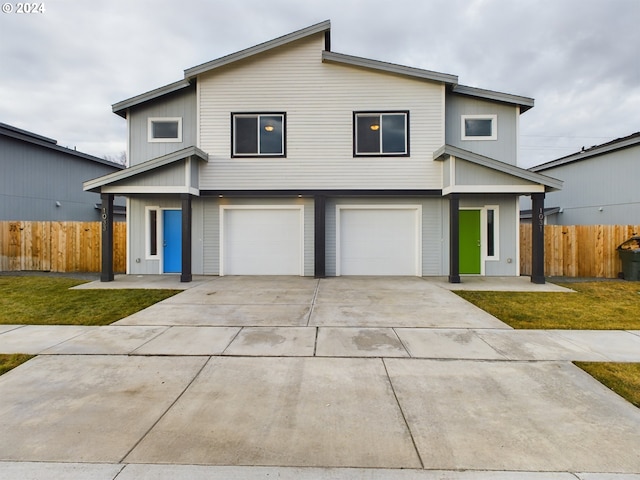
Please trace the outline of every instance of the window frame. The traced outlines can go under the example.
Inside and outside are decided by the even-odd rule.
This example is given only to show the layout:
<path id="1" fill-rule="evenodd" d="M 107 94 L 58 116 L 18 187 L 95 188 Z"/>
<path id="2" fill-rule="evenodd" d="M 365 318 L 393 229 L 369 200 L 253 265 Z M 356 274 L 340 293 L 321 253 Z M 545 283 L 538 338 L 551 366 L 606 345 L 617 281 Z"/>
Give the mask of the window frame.
<path id="1" fill-rule="evenodd" d="M 483 209 L 484 213 L 481 219 L 481 230 L 485 230 L 481 234 L 485 242 L 485 247 L 483 253 L 486 261 L 500 261 L 500 244 L 499 205 L 485 205 Z M 489 211 L 493 211 L 493 228 L 490 233 L 489 215 Z M 493 255 L 488 254 L 491 247 L 493 247 Z"/>
<path id="2" fill-rule="evenodd" d="M 461 140 L 466 141 L 476 140 L 479 141 L 493 141 L 497 140 L 498 135 L 497 126 L 497 114 L 478 114 L 468 115 L 464 114 L 466 115 L 461 115 Z M 466 119 L 475 120 L 491 120 L 491 136 L 482 136 L 466 135 Z"/>
<path id="3" fill-rule="evenodd" d="M 182 117 L 148 117 L 147 127 L 148 139 L 148 143 L 181 143 L 183 135 L 182 134 Z M 153 122 L 164 123 L 177 122 L 178 132 L 177 137 L 161 138 L 157 138 L 153 136 Z"/>
<path id="4" fill-rule="evenodd" d="M 389 110 L 385 111 L 381 110 L 376 110 L 374 111 L 354 111 L 352 120 L 353 136 L 353 157 L 410 157 L 410 110 Z M 378 114 L 380 117 L 380 124 L 382 127 L 382 116 L 387 115 L 404 115 L 405 121 L 405 153 L 394 152 L 386 153 L 382 152 L 383 144 L 383 132 L 380 133 L 380 151 L 376 153 L 374 152 L 368 152 L 358 153 L 358 116 L 373 116 Z"/>
<path id="5" fill-rule="evenodd" d="M 161 250 L 160 243 L 162 228 L 162 209 L 158 206 L 145 206 L 145 260 L 156 260 L 160 259 Z M 155 216 L 155 220 L 152 220 L 152 211 Z"/>
<path id="6" fill-rule="evenodd" d="M 286 127 L 287 121 L 286 116 L 286 112 L 231 112 L 231 158 L 286 158 L 286 146 L 287 142 Z M 260 131 L 259 126 L 261 117 L 268 117 L 271 116 L 280 116 L 282 120 L 282 153 L 260 153 Z M 241 117 L 250 118 L 255 116 L 258 126 L 258 137 L 257 141 L 258 149 L 258 153 L 236 153 L 236 136 L 235 119 Z"/>

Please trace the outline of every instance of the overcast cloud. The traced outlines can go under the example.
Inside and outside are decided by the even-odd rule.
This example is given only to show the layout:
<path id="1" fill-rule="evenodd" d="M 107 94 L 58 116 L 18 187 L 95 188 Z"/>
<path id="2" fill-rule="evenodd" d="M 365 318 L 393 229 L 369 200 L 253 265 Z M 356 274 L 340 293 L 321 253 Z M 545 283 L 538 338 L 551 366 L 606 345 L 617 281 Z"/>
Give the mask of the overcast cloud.
<path id="1" fill-rule="evenodd" d="M 458 75 L 461 84 L 536 98 L 536 106 L 521 116 L 520 166 L 529 167 L 578 151 L 581 147 L 594 145 L 640 131 L 640 0 L 321 0 L 222 0 L 200 1 L 176 0 L 44 0 L 45 13 L 0 13 L 0 121 L 58 140 L 59 144 L 101 157 L 116 156 L 126 149 L 125 121 L 111 112 L 112 104 L 183 78 L 183 70 L 328 19 L 332 21 L 332 51 Z M 19 2 L 9 1 L 15 12 Z"/>

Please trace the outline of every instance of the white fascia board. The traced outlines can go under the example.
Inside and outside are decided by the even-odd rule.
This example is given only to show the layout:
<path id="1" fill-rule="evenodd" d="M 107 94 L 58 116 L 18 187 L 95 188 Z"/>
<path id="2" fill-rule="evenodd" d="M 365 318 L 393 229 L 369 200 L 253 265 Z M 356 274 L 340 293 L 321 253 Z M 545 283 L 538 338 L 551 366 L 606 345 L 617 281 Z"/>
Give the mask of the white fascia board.
<path id="1" fill-rule="evenodd" d="M 443 189 L 443 196 L 453 193 L 495 194 L 519 194 L 523 195 L 533 193 L 545 193 L 545 185 L 453 185 Z"/>
<path id="2" fill-rule="evenodd" d="M 185 79 L 191 79 L 201 74 L 220 67 L 287 44 L 304 38 L 316 34 L 325 32 L 330 29 L 330 20 L 322 22 L 263 43 L 254 46 L 226 56 L 202 64 L 185 70 L 184 73 Z"/>
<path id="3" fill-rule="evenodd" d="M 458 76 L 447 74 L 390 63 L 359 57 L 332 52 L 322 51 L 322 61 L 326 63 L 333 63 L 353 66 L 396 74 L 426 80 L 448 84 L 457 84 Z"/>
<path id="4" fill-rule="evenodd" d="M 119 102 L 112 105 L 112 111 L 125 119 L 127 116 L 126 112 L 128 108 L 149 101 L 190 86 L 191 82 L 186 79 L 178 81 L 144 93 Z"/>
<path id="5" fill-rule="evenodd" d="M 455 85 L 452 90 L 454 93 L 490 100 L 516 105 L 520 107 L 520 113 L 523 113 L 533 107 L 536 101 L 533 98 L 516 95 L 473 87 L 462 85 Z"/>
<path id="6" fill-rule="evenodd" d="M 108 186 L 102 188 L 102 193 L 108 193 L 117 195 L 140 194 L 178 194 L 187 193 L 198 197 L 200 193 L 198 189 L 186 186 Z"/>

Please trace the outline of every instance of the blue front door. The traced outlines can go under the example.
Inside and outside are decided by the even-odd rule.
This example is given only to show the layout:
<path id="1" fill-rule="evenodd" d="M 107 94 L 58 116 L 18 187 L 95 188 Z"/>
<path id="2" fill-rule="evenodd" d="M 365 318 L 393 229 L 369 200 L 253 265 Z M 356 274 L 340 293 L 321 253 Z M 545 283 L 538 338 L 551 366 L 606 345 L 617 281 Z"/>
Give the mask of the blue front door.
<path id="1" fill-rule="evenodd" d="M 181 210 L 164 210 L 163 215 L 163 257 L 164 273 L 181 273 L 182 234 L 181 229 Z"/>

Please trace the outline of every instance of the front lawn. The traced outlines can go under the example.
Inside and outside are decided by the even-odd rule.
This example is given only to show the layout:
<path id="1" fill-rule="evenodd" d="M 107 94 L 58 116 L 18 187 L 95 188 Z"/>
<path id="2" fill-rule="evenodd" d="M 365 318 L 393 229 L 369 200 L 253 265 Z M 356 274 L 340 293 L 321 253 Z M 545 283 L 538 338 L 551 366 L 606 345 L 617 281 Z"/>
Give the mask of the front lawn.
<path id="1" fill-rule="evenodd" d="M 1 375 L 16 367 L 34 357 L 32 355 L 20 354 L 0 354 L 0 375 Z"/>
<path id="2" fill-rule="evenodd" d="M 606 363 L 584 362 L 574 362 L 576 365 L 584 370 L 603 384 L 623 397 L 640 409 L 640 364 L 636 363 Z"/>
<path id="3" fill-rule="evenodd" d="M 4 276 L 0 277 L 0 324 L 57 325 L 107 325 L 152 305 L 176 294 L 180 290 L 145 290 L 141 289 L 103 290 L 68 290 L 72 287 L 86 282 L 82 280 L 60 277 L 34 276 Z"/>
<path id="4" fill-rule="evenodd" d="M 624 330 L 640 330 L 640 282 L 631 282 L 601 281 L 603 282 L 557 283 L 578 293 L 519 292 L 495 292 L 455 291 L 458 295 L 515 328 L 520 329 L 573 329 L 596 330 L 601 329 Z"/>

